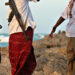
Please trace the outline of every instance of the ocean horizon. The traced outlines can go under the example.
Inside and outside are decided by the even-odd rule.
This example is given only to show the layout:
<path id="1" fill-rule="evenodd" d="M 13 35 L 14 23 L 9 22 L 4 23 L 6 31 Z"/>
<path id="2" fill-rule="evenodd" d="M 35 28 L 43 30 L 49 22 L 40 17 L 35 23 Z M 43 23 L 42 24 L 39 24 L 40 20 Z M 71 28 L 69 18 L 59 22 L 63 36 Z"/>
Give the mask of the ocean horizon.
<path id="1" fill-rule="evenodd" d="M 5 47 L 9 45 L 9 37 L 8 33 L 0 33 L 0 47 Z M 49 35 L 45 33 L 35 33 L 33 37 L 33 41 L 39 40 L 44 38 L 45 35 Z"/>
<path id="2" fill-rule="evenodd" d="M 33 41 L 42 39 L 42 37 L 43 39 L 45 35 L 50 33 L 53 27 L 57 21 L 58 19 L 61 15 L 67 5 L 69 1 L 69 0 L 64 1 L 66 0 L 46 0 L 48 1 L 44 0 L 40 0 L 40 2 L 35 2 L 37 3 L 31 2 L 29 2 L 29 4 L 33 17 L 34 20 L 36 24 L 36 28 L 34 32 L 35 32 L 33 39 Z M 0 9 L 0 26 L 1 24 L 3 28 L 1 29 L 0 30 L 0 41 L 4 40 L 3 41 L 3 42 L 1 42 L 0 43 L 0 47 L 3 47 L 8 46 L 8 40 L 9 39 L 8 30 L 9 30 L 8 27 L 8 22 L 6 18 L 8 9 L 8 6 L 5 6 L 5 2 L 9 1 L 7 0 L 4 0 L 0 1 L 0 6 L 1 4 Z M 66 21 L 63 23 L 57 28 L 56 32 L 57 34 L 59 30 L 64 31 L 62 30 L 66 30 L 66 26 L 68 21 Z M 7 42 L 4 42 L 5 41 L 7 41 Z"/>

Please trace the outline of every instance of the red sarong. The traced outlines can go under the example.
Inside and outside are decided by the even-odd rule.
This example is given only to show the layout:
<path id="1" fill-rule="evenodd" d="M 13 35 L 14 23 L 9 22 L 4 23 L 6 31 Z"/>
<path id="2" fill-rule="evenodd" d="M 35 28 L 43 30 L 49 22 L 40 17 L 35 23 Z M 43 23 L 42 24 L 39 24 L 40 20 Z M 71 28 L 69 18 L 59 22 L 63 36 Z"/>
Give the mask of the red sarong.
<path id="1" fill-rule="evenodd" d="M 33 72 L 36 66 L 36 62 L 34 54 L 34 49 L 32 45 L 33 34 L 33 30 L 29 27 L 26 32 L 26 36 L 27 35 L 29 39 L 27 42 L 25 39 L 23 32 L 15 33 L 10 35 L 9 42 L 9 57 L 11 65 L 11 69 L 12 75 L 31 75 Z"/>

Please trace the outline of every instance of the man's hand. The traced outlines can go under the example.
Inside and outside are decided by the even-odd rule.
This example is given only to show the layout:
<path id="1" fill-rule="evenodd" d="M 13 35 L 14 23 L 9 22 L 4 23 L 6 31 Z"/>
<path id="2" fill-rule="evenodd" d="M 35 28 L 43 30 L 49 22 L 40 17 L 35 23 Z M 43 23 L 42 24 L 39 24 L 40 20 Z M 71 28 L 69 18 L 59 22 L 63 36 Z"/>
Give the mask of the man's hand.
<path id="1" fill-rule="evenodd" d="M 5 5 L 10 5 L 10 3 L 8 2 L 6 2 Z"/>
<path id="2" fill-rule="evenodd" d="M 45 36 L 45 39 L 52 39 L 53 37 L 53 33 L 49 33 L 51 34 Z"/>
<path id="3" fill-rule="evenodd" d="M 53 33 L 49 34 L 49 37 L 52 38 L 53 38 Z"/>
<path id="4" fill-rule="evenodd" d="M 53 34 L 56 30 L 56 26 L 54 26 L 51 33 L 49 35 L 50 38 L 53 38 Z"/>

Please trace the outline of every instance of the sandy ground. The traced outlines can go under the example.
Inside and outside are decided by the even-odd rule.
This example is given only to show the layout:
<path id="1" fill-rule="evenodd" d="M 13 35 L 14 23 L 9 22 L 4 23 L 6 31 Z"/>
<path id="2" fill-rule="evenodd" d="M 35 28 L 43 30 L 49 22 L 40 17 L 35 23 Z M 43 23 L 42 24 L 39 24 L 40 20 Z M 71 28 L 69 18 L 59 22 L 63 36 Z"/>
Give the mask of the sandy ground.
<path id="1" fill-rule="evenodd" d="M 54 39 L 47 38 L 47 37 L 43 39 L 39 40 L 33 42 L 33 45 L 35 50 L 35 54 L 37 62 L 37 66 L 33 74 L 34 75 L 67 75 L 68 71 L 67 66 L 67 60 L 66 51 L 67 43 L 67 39 L 65 35 L 65 33 L 61 32 L 63 33 L 55 34 L 53 38 Z M 0 75 L 11 75 L 11 67 L 9 59 L 8 47 L 2 47 L 4 48 L 0 48 L 1 57 L 0 70 Z"/>

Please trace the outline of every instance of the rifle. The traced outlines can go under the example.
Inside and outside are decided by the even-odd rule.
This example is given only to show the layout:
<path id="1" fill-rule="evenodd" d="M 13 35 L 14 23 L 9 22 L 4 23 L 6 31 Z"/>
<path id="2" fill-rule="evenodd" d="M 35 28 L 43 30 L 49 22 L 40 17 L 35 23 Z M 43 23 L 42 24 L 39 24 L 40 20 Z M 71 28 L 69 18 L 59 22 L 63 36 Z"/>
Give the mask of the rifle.
<path id="1" fill-rule="evenodd" d="M 5 3 L 5 5 L 9 5 L 12 10 L 11 14 L 13 14 L 12 16 L 12 18 L 14 14 L 23 32 L 26 39 L 27 41 L 29 39 L 26 34 L 25 31 L 24 26 L 25 28 L 27 20 L 26 18 L 25 25 L 23 24 L 20 13 L 18 11 L 15 3 L 14 0 L 9 0 L 9 2 Z"/>

